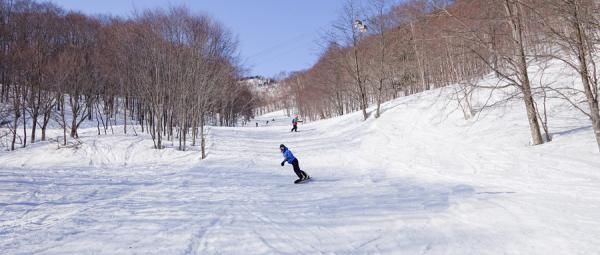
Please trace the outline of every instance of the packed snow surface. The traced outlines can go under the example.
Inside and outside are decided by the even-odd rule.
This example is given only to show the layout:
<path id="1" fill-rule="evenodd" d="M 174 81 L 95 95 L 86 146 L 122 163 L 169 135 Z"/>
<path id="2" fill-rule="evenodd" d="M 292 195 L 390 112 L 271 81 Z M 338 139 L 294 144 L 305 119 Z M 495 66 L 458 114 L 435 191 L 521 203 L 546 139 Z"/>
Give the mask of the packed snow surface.
<path id="1" fill-rule="evenodd" d="M 298 133 L 290 133 L 291 119 L 281 111 L 257 118 L 261 125 L 235 128 L 210 128 L 208 135 L 208 158 L 200 161 L 198 146 L 184 152 L 175 150 L 176 143 L 163 150 L 153 150 L 151 138 L 143 135 L 123 134 L 97 136 L 94 128 L 81 130 L 81 146 L 57 149 L 56 142 L 41 142 L 17 152 L 0 152 L 0 254 L 600 254 L 600 158 L 588 120 L 561 102 L 553 102 L 550 123 L 553 142 L 537 146 L 529 146 L 529 131 L 522 103 L 517 100 L 485 109 L 472 120 L 465 120 L 450 96 L 452 89 L 442 89 L 402 98 L 386 103 L 382 117 L 363 120 L 360 112 L 332 119 L 300 124 Z M 283 142 L 298 158 L 302 169 L 314 178 L 311 182 L 296 185 L 291 165 L 279 166 L 282 158 L 278 148 Z"/>

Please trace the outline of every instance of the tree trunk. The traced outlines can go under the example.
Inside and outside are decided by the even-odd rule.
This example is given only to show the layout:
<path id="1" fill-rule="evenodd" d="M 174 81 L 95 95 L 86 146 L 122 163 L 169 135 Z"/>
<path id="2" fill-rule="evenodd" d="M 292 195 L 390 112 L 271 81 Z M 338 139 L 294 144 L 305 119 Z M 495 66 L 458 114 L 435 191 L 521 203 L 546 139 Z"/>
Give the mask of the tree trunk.
<path id="1" fill-rule="evenodd" d="M 201 152 L 201 159 L 205 159 L 206 157 L 205 141 L 204 130 L 204 114 L 203 112 L 200 116 L 200 134 Z"/>
<path id="2" fill-rule="evenodd" d="M 11 144 L 11 151 L 13 151 L 15 150 L 15 146 L 17 134 L 18 123 L 20 116 L 20 114 L 18 108 L 17 109 L 15 112 L 15 117 L 13 123 L 13 136 Z"/>
<path id="3" fill-rule="evenodd" d="M 382 99 L 383 81 L 381 78 L 379 81 L 378 87 L 377 102 L 376 114 L 375 117 L 378 118 L 380 117 L 380 108 Z"/>
<path id="4" fill-rule="evenodd" d="M 537 113 L 530 85 L 530 81 L 527 70 L 527 64 L 525 54 L 523 34 L 522 19 L 520 11 L 520 2 L 512 3 L 508 0 L 505 0 L 505 9 L 508 15 L 508 21 L 512 31 L 512 36 L 513 44 L 517 53 L 516 65 L 517 65 L 519 79 L 521 83 L 521 88 L 527 113 L 532 140 L 532 145 L 538 145 L 543 143 L 543 141 L 537 117 Z"/>
<path id="5" fill-rule="evenodd" d="M 30 141 L 31 143 L 35 143 L 36 136 L 37 120 L 39 116 L 39 113 L 37 109 L 34 109 L 32 115 L 32 126 L 31 137 Z"/>
<path id="6" fill-rule="evenodd" d="M 186 151 L 186 147 L 187 143 L 186 138 L 187 140 L 187 129 L 188 131 L 187 125 L 184 125 L 184 127 L 182 131 L 183 132 L 182 137 L 183 135 L 183 151 Z"/>
<path id="7" fill-rule="evenodd" d="M 356 78 L 357 86 L 358 84 L 359 94 L 360 106 L 362 111 L 364 120 L 367 120 L 368 116 L 366 109 L 367 107 L 367 101 L 365 89 L 362 80 L 359 63 L 358 54 L 357 44 L 355 41 L 354 52 L 355 64 Z"/>
<path id="8" fill-rule="evenodd" d="M 27 143 L 27 139 L 26 122 L 26 108 L 24 104 L 22 106 L 23 127 L 23 142 L 22 147 L 25 148 Z M 25 99 L 22 101 L 25 102 Z"/>
<path id="9" fill-rule="evenodd" d="M 51 112 L 50 110 L 47 110 L 44 112 L 43 123 L 41 128 L 42 134 L 41 140 L 43 141 L 46 141 L 46 129 L 49 122 L 50 116 L 51 116 Z"/>
<path id="10" fill-rule="evenodd" d="M 67 142 L 66 137 L 67 129 L 65 116 L 64 103 L 64 97 L 63 96 L 59 97 L 59 99 L 60 102 L 59 105 L 61 113 L 61 117 L 63 126 L 63 144 L 65 147 Z"/>
<path id="11" fill-rule="evenodd" d="M 77 134 L 77 120 L 79 112 L 79 103 L 80 97 L 76 95 L 75 96 L 71 95 L 69 100 L 71 107 L 72 118 L 71 122 L 71 126 L 70 137 L 72 138 L 76 138 Z"/>
<path id="12" fill-rule="evenodd" d="M 529 76 L 528 78 L 527 69 L 524 53 L 521 46 L 521 60 L 520 64 L 522 81 L 522 89 L 524 98 L 524 102 L 526 107 L 532 140 L 533 145 L 543 144 L 543 141 L 537 117 L 535 105 L 531 90 Z"/>
<path id="13" fill-rule="evenodd" d="M 420 53 L 416 44 L 415 40 L 416 34 L 415 36 L 414 26 L 413 22 L 410 22 L 411 33 L 412 35 L 413 41 L 413 48 L 415 55 L 416 58 L 418 71 L 421 82 L 422 89 L 426 91 L 427 87 L 425 79 L 425 71 L 423 66 L 424 66 L 421 60 Z"/>
<path id="14" fill-rule="evenodd" d="M 587 45 L 589 45 L 588 38 L 585 30 L 582 26 L 582 21 L 580 15 L 579 5 L 576 1 L 572 3 L 573 11 L 573 22 L 571 23 L 576 33 L 576 49 L 579 66 L 579 72 L 590 111 L 590 116 L 594 133 L 599 151 L 600 151 L 600 114 L 598 100 L 598 94 L 597 85 L 590 78 L 591 76 L 588 67 L 590 63 L 593 59 L 588 60 L 587 56 L 590 55 Z"/>
<path id="15" fill-rule="evenodd" d="M 31 143 L 35 143 L 36 136 L 37 120 L 39 116 L 39 111 L 41 100 L 41 89 L 38 89 L 37 98 L 36 97 L 37 102 L 32 108 L 32 124 L 31 139 Z"/>
<path id="16" fill-rule="evenodd" d="M 77 116 L 74 114 L 73 113 L 71 124 L 72 122 L 70 136 L 72 138 L 77 138 Z"/>
<path id="17" fill-rule="evenodd" d="M 124 115 L 124 119 L 123 117 L 124 123 L 124 134 L 127 134 L 127 118 L 128 102 L 129 104 L 128 98 L 129 97 L 125 96 L 125 100 Z"/>
<path id="18" fill-rule="evenodd" d="M 193 121 L 192 130 L 192 146 L 196 146 L 197 127 L 197 121 L 195 120 Z"/>
<path id="19" fill-rule="evenodd" d="M 162 135 L 163 137 L 162 130 L 163 126 L 162 122 L 165 121 L 162 119 L 164 119 L 162 115 L 163 111 L 159 109 L 157 112 L 161 113 L 156 118 L 157 123 L 155 123 L 156 127 L 157 139 L 157 149 L 161 149 L 163 148 L 162 143 Z"/>

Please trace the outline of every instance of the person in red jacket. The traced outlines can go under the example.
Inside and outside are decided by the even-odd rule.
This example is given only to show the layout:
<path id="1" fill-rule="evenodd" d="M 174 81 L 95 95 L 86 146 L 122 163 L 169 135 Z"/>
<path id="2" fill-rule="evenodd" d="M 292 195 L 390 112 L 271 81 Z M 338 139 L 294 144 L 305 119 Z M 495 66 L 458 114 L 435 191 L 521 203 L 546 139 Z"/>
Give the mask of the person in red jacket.
<path id="1" fill-rule="evenodd" d="M 297 115 L 293 118 L 292 122 L 293 126 L 293 127 L 290 132 L 297 132 L 297 126 L 298 122 L 303 122 L 301 121 L 300 121 Z"/>

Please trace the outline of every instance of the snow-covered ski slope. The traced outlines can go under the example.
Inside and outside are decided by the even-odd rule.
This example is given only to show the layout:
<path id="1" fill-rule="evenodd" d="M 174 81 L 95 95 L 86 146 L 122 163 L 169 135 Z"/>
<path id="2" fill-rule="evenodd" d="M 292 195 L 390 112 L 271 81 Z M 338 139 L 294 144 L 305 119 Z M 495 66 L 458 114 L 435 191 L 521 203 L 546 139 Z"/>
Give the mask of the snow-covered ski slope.
<path id="1" fill-rule="evenodd" d="M 600 254 L 600 159 L 588 120 L 560 100 L 550 102 L 550 126 L 554 141 L 540 146 L 528 146 L 529 132 L 522 102 L 517 100 L 485 110 L 473 120 L 465 121 L 455 102 L 449 100 L 450 89 L 442 89 L 402 98 L 386 103 L 382 117 L 362 121 L 360 113 L 299 125 L 299 133 L 290 133 L 290 119 L 279 112 L 258 118 L 261 122 L 270 119 L 272 126 L 229 128 L 210 128 L 208 158 L 201 161 L 196 147 L 184 153 L 173 149 L 153 150 L 150 137 L 128 135 L 96 136 L 94 128 L 82 130 L 82 146 L 57 150 L 55 143 L 40 143 L 25 149 L 0 153 L 0 254 Z M 300 160 L 300 166 L 315 179 L 311 182 L 295 186 L 291 166 L 280 167 L 281 157 L 278 146 L 285 143 Z M 487 100 L 486 92 L 476 98 Z"/>

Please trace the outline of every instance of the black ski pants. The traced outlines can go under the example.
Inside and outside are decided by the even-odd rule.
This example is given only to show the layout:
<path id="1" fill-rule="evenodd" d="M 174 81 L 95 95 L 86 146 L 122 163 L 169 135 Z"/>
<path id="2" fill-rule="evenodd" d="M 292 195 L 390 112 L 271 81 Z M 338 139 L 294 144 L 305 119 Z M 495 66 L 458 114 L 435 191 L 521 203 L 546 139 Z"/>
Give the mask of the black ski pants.
<path id="1" fill-rule="evenodd" d="M 294 171 L 300 180 L 308 176 L 304 171 L 300 170 L 299 163 L 298 159 L 294 159 L 292 162 L 293 167 Z"/>

